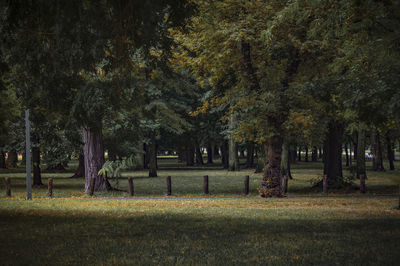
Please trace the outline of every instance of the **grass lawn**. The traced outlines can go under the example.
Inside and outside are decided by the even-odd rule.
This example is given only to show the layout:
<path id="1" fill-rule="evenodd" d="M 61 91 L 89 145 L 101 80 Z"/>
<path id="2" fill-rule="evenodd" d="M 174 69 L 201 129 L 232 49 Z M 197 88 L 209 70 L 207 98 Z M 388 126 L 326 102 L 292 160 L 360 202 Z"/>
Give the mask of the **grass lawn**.
<path id="1" fill-rule="evenodd" d="M 368 171 L 367 196 L 360 196 L 356 186 L 346 191 L 332 191 L 327 197 L 311 187 L 309 181 L 321 175 L 321 163 L 298 163 L 293 166 L 294 180 L 290 181 L 288 197 L 279 199 L 263 199 L 258 196 L 257 188 L 261 181 L 261 175 L 248 170 L 233 173 L 221 170 L 219 166 L 210 166 L 181 170 L 176 163 L 170 160 L 160 160 L 159 178 L 148 178 L 145 171 L 126 172 L 118 187 L 127 189 L 127 176 L 134 176 L 136 197 L 130 198 L 124 192 L 98 193 L 93 198 L 83 195 L 83 179 L 68 179 L 71 173 L 44 173 L 42 178 L 54 177 L 54 199 L 46 198 L 46 188 L 34 188 L 33 201 L 25 201 L 24 174 L 19 170 L 0 172 L 0 177 L 12 177 L 12 198 L 6 198 L 2 181 L 0 185 L 0 265 L 127 265 L 175 265 L 239 265 L 250 264 L 275 265 L 397 265 L 400 260 L 400 211 L 395 208 L 399 203 L 398 193 L 400 177 L 400 171 L 377 173 Z M 202 177 L 205 173 L 210 176 L 210 196 L 202 197 Z M 168 174 L 172 176 L 173 197 L 166 197 L 165 178 Z M 242 196 L 244 187 L 243 182 L 245 175 L 250 175 L 250 196 Z"/>

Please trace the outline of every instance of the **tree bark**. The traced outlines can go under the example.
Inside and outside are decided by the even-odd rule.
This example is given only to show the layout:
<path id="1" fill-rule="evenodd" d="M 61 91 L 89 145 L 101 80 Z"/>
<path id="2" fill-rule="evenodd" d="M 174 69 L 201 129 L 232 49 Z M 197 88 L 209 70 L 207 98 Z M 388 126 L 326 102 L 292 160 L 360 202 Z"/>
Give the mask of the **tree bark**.
<path id="1" fill-rule="evenodd" d="M 248 143 L 247 144 L 247 153 L 246 164 L 246 168 L 253 168 L 254 166 L 254 143 L 252 142 Z"/>
<path id="2" fill-rule="evenodd" d="M 194 164 L 194 147 L 192 145 L 188 145 L 190 146 L 187 146 L 186 151 L 186 165 L 189 166 L 193 166 Z"/>
<path id="3" fill-rule="evenodd" d="M 350 164 L 349 154 L 348 149 L 348 145 L 346 142 L 345 147 L 345 149 L 346 163 L 347 168 Z"/>
<path id="4" fill-rule="evenodd" d="M 363 129 L 359 129 L 357 133 L 357 154 L 360 156 L 357 156 L 356 164 L 357 170 L 357 178 L 360 178 L 361 175 L 364 175 L 366 178 L 366 173 L 365 154 L 365 132 Z"/>
<path id="5" fill-rule="evenodd" d="M 17 166 L 18 159 L 18 155 L 15 149 L 12 149 L 12 150 L 8 152 L 8 157 L 6 161 L 6 164 L 8 168 L 16 168 Z"/>
<path id="6" fill-rule="evenodd" d="M 3 152 L 1 149 L 0 154 L 0 168 L 4 168 L 2 169 L 6 168 L 6 163 L 4 150 Z"/>
<path id="7" fill-rule="evenodd" d="M 393 143 L 391 141 L 389 134 L 386 134 L 387 150 L 387 155 L 389 163 L 389 169 L 391 170 L 395 170 L 394 163 L 394 154 Z"/>
<path id="8" fill-rule="evenodd" d="M 315 162 L 317 161 L 318 157 L 318 151 L 316 146 L 313 146 L 312 153 L 312 161 Z"/>
<path id="9" fill-rule="evenodd" d="M 148 169 L 149 167 L 149 151 L 148 147 L 146 143 L 143 143 L 143 167 L 144 169 Z"/>
<path id="10" fill-rule="evenodd" d="M 229 153 L 228 151 L 229 147 L 228 147 L 229 145 L 227 140 L 224 140 L 221 146 L 221 161 L 224 169 L 228 169 L 229 165 Z"/>
<path id="11" fill-rule="evenodd" d="M 148 147 L 149 153 L 149 177 L 157 177 L 157 145 L 155 135 L 155 134 L 153 131 L 151 138 L 151 142 Z"/>
<path id="12" fill-rule="evenodd" d="M 296 145 L 290 145 L 289 148 L 289 156 L 290 162 L 291 164 L 295 164 L 296 162 Z"/>
<path id="13" fill-rule="evenodd" d="M 376 171 L 384 171 L 382 151 L 382 147 L 380 139 L 380 134 L 378 130 L 373 130 L 373 135 L 372 133 L 373 139 L 373 170 Z"/>
<path id="14" fill-rule="evenodd" d="M 282 147 L 281 166 L 281 172 L 282 176 L 286 176 L 290 179 L 293 179 L 291 173 L 290 165 L 289 152 L 289 145 L 288 145 L 284 142 L 283 141 Z"/>
<path id="15" fill-rule="evenodd" d="M 103 138 L 102 134 L 101 127 L 98 129 L 90 129 L 82 128 L 82 137 L 84 145 L 83 150 L 84 161 L 85 175 L 85 193 L 89 193 L 90 184 L 94 181 L 95 186 L 93 190 L 98 191 L 112 190 L 111 186 L 106 178 L 101 175 L 98 175 L 99 170 L 101 169 L 105 161 L 104 154 Z"/>
<path id="16" fill-rule="evenodd" d="M 207 164 L 213 164 L 213 151 L 212 146 L 210 143 L 207 147 Z"/>
<path id="17" fill-rule="evenodd" d="M 33 186 L 41 186 L 43 185 L 41 177 L 40 158 L 40 148 L 38 147 L 33 147 L 32 149 L 32 153 L 33 171 Z"/>
<path id="18" fill-rule="evenodd" d="M 231 171 L 236 171 L 240 170 L 239 160 L 238 151 L 238 143 L 232 138 L 230 139 L 229 140 L 229 166 L 228 170 Z"/>
<path id="19" fill-rule="evenodd" d="M 200 145 L 197 141 L 195 146 L 196 160 L 196 164 L 200 165 L 204 165 L 204 164 L 201 151 L 200 149 Z"/>
<path id="20" fill-rule="evenodd" d="M 261 197 L 282 197 L 281 170 L 282 141 L 282 137 L 278 135 L 271 138 L 269 142 L 267 159 L 268 163 L 264 172 L 263 177 L 263 181 L 261 185 L 260 191 Z"/>
<path id="21" fill-rule="evenodd" d="M 336 181 L 340 178 L 341 180 L 343 176 L 342 171 L 342 138 L 344 130 L 343 125 L 337 124 L 330 124 L 327 136 L 324 142 L 324 151 L 323 155 L 324 163 L 324 174 L 326 174 L 328 179 L 329 186 L 336 183 Z"/>
<path id="22" fill-rule="evenodd" d="M 85 177 L 85 162 L 83 153 L 80 153 L 78 159 L 78 167 L 73 176 L 70 177 L 72 178 L 80 178 Z"/>
<path id="23" fill-rule="evenodd" d="M 215 158 L 219 158 L 220 154 L 219 152 L 219 148 L 218 145 L 215 145 L 213 151 L 214 155 L 212 156 Z"/>

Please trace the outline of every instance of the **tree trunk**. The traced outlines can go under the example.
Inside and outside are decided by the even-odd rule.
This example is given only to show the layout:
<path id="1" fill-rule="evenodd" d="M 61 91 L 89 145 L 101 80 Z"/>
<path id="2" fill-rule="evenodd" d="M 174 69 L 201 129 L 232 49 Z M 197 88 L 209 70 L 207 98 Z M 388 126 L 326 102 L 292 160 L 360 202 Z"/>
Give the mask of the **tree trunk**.
<path id="1" fill-rule="evenodd" d="M 213 151 L 214 155 L 212 156 L 215 158 L 219 158 L 220 154 L 219 153 L 219 149 L 218 145 L 215 145 Z"/>
<path id="2" fill-rule="evenodd" d="M 272 196 L 280 197 L 282 196 L 281 173 L 281 166 L 282 144 L 282 139 L 279 135 L 271 138 L 268 147 L 268 155 L 267 157 L 268 163 L 264 172 L 263 177 L 263 181 L 260 189 L 260 193 L 262 197 L 274 197 Z"/>
<path id="3" fill-rule="evenodd" d="M 2 169 L 6 168 L 6 163 L 4 150 L 3 152 L 1 149 L 0 154 L 0 168 L 4 168 Z"/>
<path id="4" fill-rule="evenodd" d="M 373 135 L 373 170 L 376 171 L 384 171 L 382 151 L 382 147 L 380 139 L 380 134 L 378 130 L 372 130 L 374 131 L 372 135 Z"/>
<path id="5" fill-rule="evenodd" d="M 350 164 L 349 154 L 348 149 L 348 144 L 345 144 L 345 150 L 346 162 L 346 166 L 347 168 Z"/>
<path id="6" fill-rule="evenodd" d="M 387 150 L 387 155 L 389 163 L 389 166 L 390 170 L 395 170 L 394 163 L 394 149 L 393 144 L 390 139 L 389 134 L 386 134 Z"/>
<path id="7" fill-rule="evenodd" d="M 253 168 L 254 166 L 254 143 L 252 142 L 248 143 L 247 144 L 247 153 L 246 164 L 246 168 Z"/>
<path id="8" fill-rule="evenodd" d="M 262 144 L 264 145 L 260 145 L 260 152 L 258 157 L 257 158 L 257 162 L 256 166 L 255 173 L 259 173 L 263 172 L 267 163 L 266 159 L 267 155 L 267 149 L 266 144 Z"/>
<path id="9" fill-rule="evenodd" d="M 299 145 L 298 148 L 298 157 L 297 159 L 300 163 L 301 159 L 301 145 Z"/>
<path id="10" fill-rule="evenodd" d="M 229 145 L 227 140 L 224 140 L 221 146 L 221 161 L 224 169 L 228 169 L 229 165 L 229 154 L 228 149 L 229 151 Z"/>
<path id="11" fill-rule="evenodd" d="M 16 168 L 17 166 L 18 159 L 18 155 L 15 149 L 12 149 L 12 150 L 8 152 L 8 157 L 6 161 L 6 164 L 8 168 Z"/>
<path id="12" fill-rule="evenodd" d="M 207 164 L 213 164 L 213 151 L 212 146 L 210 143 L 207 147 Z"/>
<path id="13" fill-rule="evenodd" d="M 291 164 L 295 164 L 296 162 L 296 145 L 290 145 L 289 148 L 289 156 L 290 162 Z"/>
<path id="14" fill-rule="evenodd" d="M 360 156 L 357 156 L 356 164 L 357 170 L 357 178 L 359 179 L 361 175 L 364 175 L 366 178 L 366 173 L 365 154 L 365 132 L 363 129 L 359 129 L 358 131 L 357 138 L 358 143 L 357 144 L 357 154 Z"/>
<path id="15" fill-rule="evenodd" d="M 80 178 L 85 177 L 85 162 L 83 153 L 80 153 L 78 159 L 78 167 L 73 176 L 70 177 L 72 178 Z"/>
<path id="16" fill-rule="evenodd" d="M 322 147 L 320 145 L 319 147 L 319 156 L 318 154 L 319 159 L 322 159 L 323 157 Z"/>
<path id="17" fill-rule="evenodd" d="M 201 151 L 200 148 L 200 144 L 196 142 L 195 150 L 196 156 L 196 164 L 200 165 L 204 165 L 204 164 Z"/>
<path id="18" fill-rule="evenodd" d="M 324 163 L 324 174 L 326 174 L 328 179 L 328 184 L 331 185 L 337 183 L 338 179 L 343 177 L 342 170 L 342 138 L 344 129 L 343 125 L 335 124 L 330 124 L 328 133 L 326 139 L 324 143 L 324 151 L 323 155 Z"/>
<path id="19" fill-rule="evenodd" d="M 40 148 L 38 147 L 33 147 L 32 149 L 32 153 L 33 171 L 33 186 L 41 186 L 43 185 L 41 177 L 40 158 Z"/>
<path id="20" fill-rule="evenodd" d="M 317 161 L 318 157 L 318 151 L 316 146 L 313 146 L 312 153 L 312 161 L 315 162 Z"/>
<path id="21" fill-rule="evenodd" d="M 289 150 L 289 145 L 287 145 L 284 141 L 282 147 L 281 166 L 281 172 L 282 176 L 286 176 L 290 179 L 292 179 L 291 171 L 290 167 Z"/>
<path id="22" fill-rule="evenodd" d="M 192 145 L 188 145 L 190 146 L 187 146 L 186 155 L 186 165 L 189 166 L 193 166 L 194 164 L 194 149 Z"/>
<path id="23" fill-rule="evenodd" d="M 239 160 L 238 151 L 238 143 L 232 138 L 230 139 L 229 140 L 229 166 L 228 170 L 231 171 L 236 171 L 240 170 Z"/>
<path id="24" fill-rule="evenodd" d="M 102 133 L 101 128 L 97 129 L 90 129 L 82 128 L 82 137 L 84 145 L 83 150 L 84 161 L 85 175 L 85 193 L 89 193 L 90 185 L 93 179 L 95 186 L 94 189 L 95 191 L 99 191 L 112 190 L 111 186 L 106 178 L 101 175 L 98 175 L 99 170 L 101 169 L 105 161 L 104 154 L 104 150 Z"/>
<path id="25" fill-rule="evenodd" d="M 149 177 L 157 177 L 157 145 L 155 135 L 154 131 L 153 133 L 152 131 L 151 142 L 148 147 L 149 153 Z"/>
<path id="26" fill-rule="evenodd" d="M 309 160 L 308 149 L 308 145 L 306 145 L 305 148 L 305 162 L 308 162 Z"/>
<path id="27" fill-rule="evenodd" d="M 147 144 L 145 143 L 143 143 L 143 158 L 142 156 L 143 163 L 143 167 L 144 169 L 148 169 L 149 167 L 149 149 Z"/>

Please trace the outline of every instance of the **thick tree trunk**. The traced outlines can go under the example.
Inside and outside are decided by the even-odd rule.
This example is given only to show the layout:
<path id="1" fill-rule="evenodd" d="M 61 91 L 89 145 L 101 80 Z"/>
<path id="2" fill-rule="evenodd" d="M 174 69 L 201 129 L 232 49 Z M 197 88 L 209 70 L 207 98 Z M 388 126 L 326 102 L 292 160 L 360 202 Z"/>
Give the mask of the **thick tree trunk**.
<path id="1" fill-rule="evenodd" d="M 213 151 L 212 146 L 210 143 L 207 147 L 207 164 L 213 164 Z"/>
<path id="2" fill-rule="evenodd" d="M 228 147 L 229 145 L 227 140 L 224 140 L 221 146 L 221 161 L 224 169 L 228 169 L 229 165 L 229 147 Z"/>
<path id="3" fill-rule="evenodd" d="M 318 157 L 318 151 L 316 146 L 313 146 L 312 153 L 312 161 L 315 162 L 317 161 Z"/>
<path id="4" fill-rule="evenodd" d="M 6 165 L 5 155 L 4 151 L 1 150 L 0 153 L 0 168 L 7 168 Z"/>
<path id="5" fill-rule="evenodd" d="M 327 176 L 329 185 L 335 184 L 338 179 L 342 179 L 343 176 L 342 171 L 342 138 L 344 129 L 343 125 L 335 124 L 330 124 L 328 133 L 326 139 L 324 143 L 324 151 L 323 155 L 324 163 L 324 172 Z"/>
<path id="6" fill-rule="evenodd" d="M 186 165 L 189 166 L 194 166 L 194 147 L 192 145 L 188 145 L 190 146 L 187 146 L 186 155 Z"/>
<path id="7" fill-rule="evenodd" d="M 196 158 L 196 164 L 200 165 L 204 165 L 202 154 L 200 148 L 200 144 L 196 142 L 195 148 Z"/>
<path id="8" fill-rule="evenodd" d="M 373 135 L 372 133 L 373 141 L 373 170 L 376 171 L 384 171 L 382 151 L 382 147 L 380 139 L 380 134 L 378 130 L 373 130 Z"/>
<path id="9" fill-rule="evenodd" d="M 238 151 L 238 144 L 232 137 L 229 141 L 229 166 L 228 170 L 231 171 L 239 171 L 240 169 Z"/>
<path id="10" fill-rule="evenodd" d="M 101 175 L 98 175 L 99 170 L 101 169 L 105 161 L 104 154 L 104 150 L 102 134 L 101 128 L 99 129 L 88 129 L 82 128 L 82 137 L 84 145 L 83 150 L 84 161 L 85 175 L 85 193 L 89 193 L 90 185 L 93 179 L 95 186 L 93 191 L 99 191 L 112 190 L 111 186 L 106 178 Z"/>
<path id="11" fill-rule="evenodd" d="M 288 145 L 284 142 L 282 146 L 281 166 L 281 173 L 283 177 L 286 176 L 290 179 L 292 179 L 291 171 L 290 167 L 289 150 L 289 145 Z"/>
<path id="12" fill-rule="evenodd" d="M 157 177 L 157 145 L 155 135 L 155 133 L 152 133 L 151 142 L 148 147 L 149 153 L 149 177 Z"/>
<path id="13" fill-rule="evenodd" d="M 78 159 L 78 167 L 73 176 L 70 177 L 72 178 L 80 178 L 85 177 L 85 164 L 84 157 L 83 153 L 80 153 Z"/>
<path id="14" fill-rule="evenodd" d="M 268 154 L 267 159 L 268 163 L 264 172 L 263 177 L 263 181 L 261 185 L 260 191 L 261 197 L 281 197 L 283 194 L 281 180 L 281 166 L 282 144 L 282 138 L 279 136 L 273 136 L 270 140 L 268 147 Z"/>
<path id="15" fill-rule="evenodd" d="M 15 149 L 12 149 L 12 150 L 8 152 L 8 157 L 6 161 L 6 164 L 8 168 L 16 168 L 17 166 L 18 159 L 18 155 Z"/>
<path id="16" fill-rule="evenodd" d="M 38 147 L 33 147 L 32 149 L 32 153 L 33 171 L 33 186 L 41 186 L 43 185 L 41 177 L 40 158 L 40 148 Z"/>
<path id="17" fill-rule="evenodd" d="M 253 168 L 254 166 L 254 143 L 252 142 L 248 143 L 247 144 L 247 153 L 246 164 L 246 168 Z"/>
<path id="18" fill-rule="evenodd" d="M 389 163 L 389 169 L 391 170 L 395 170 L 394 163 L 394 149 L 393 144 L 390 139 L 389 134 L 386 134 L 387 150 L 387 156 Z"/>
<path id="19" fill-rule="evenodd" d="M 359 179 L 361 175 L 364 175 L 366 178 L 366 173 L 365 154 L 365 132 L 363 129 L 359 129 L 358 131 L 357 138 L 358 143 L 357 144 L 357 153 L 359 156 L 357 156 L 356 166 L 357 168 L 357 178 Z M 365 155 L 363 156 L 360 155 Z"/>

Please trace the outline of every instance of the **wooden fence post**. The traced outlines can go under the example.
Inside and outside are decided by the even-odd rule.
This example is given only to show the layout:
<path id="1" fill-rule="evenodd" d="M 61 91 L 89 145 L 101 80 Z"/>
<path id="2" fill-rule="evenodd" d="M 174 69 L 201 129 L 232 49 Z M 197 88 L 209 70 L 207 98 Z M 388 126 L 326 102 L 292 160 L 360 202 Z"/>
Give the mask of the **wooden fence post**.
<path id="1" fill-rule="evenodd" d="M 128 178 L 129 188 L 129 194 L 130 196 L 134 196 L 134 191 L 133 178 L 131 177 Z"/>
<path id="2" fill-rule="evenodd" d="M 169 176 L 166 178 L 167 184 L 167 195 L 170 196 L 171 196 L 172 193 L 171 188 L 171 176 Z"/>
<path id="3" fill-rule="evenodd" d="M 326 173 L 323 177 L 323 193 L 328 193 L 328 179 Z"/>
<path id="4" fill-rule="evenodd" d="M 247 176 L 249 175 L 245 176 L 245 182 L 244 180 L 245 190 L 245 195 L 248 195 L 249 193 L 249 176 Z"/>
<path id="5" fill-rule="evenodd" d="M 365 193 L 366 192 L 365 179 L 365 174 L 360 174 L 360 191 L 361 193 Z"/>
<path id="6" fill-rule="evenodd" d="M 284 194 L 287 194 L 288 188 L 288 179 L 289 179 L 287 175 L 285 175 L 284 178 L 284 189 L 283 187 L 284 191 Z"/>
<path id="7" fill-rule="evenodd" d="M 6 191 L 6 195 L 7 197 L 11 197 L 11 179 L 9 178 L 5 178 L 4 180 Z"/>
<path id="8" fill-rule="evenodd" d="M 89 195 L 92 196 L 94 195 L 95 185 L 95 178 L 93 178 L 90 180 Z"/>
<path id="9" fill-rule="evenodd" d="M 48 181 L 48 196 L 51 197 L 53 196 L 53 178 L 49 178 Z"/>
<path id="10" fill-rule="evenodd" d="M 203 178 L 203 186 L 204 194 L 209 194 L 209 184 L 208 175 L 205 175 Z"/>

